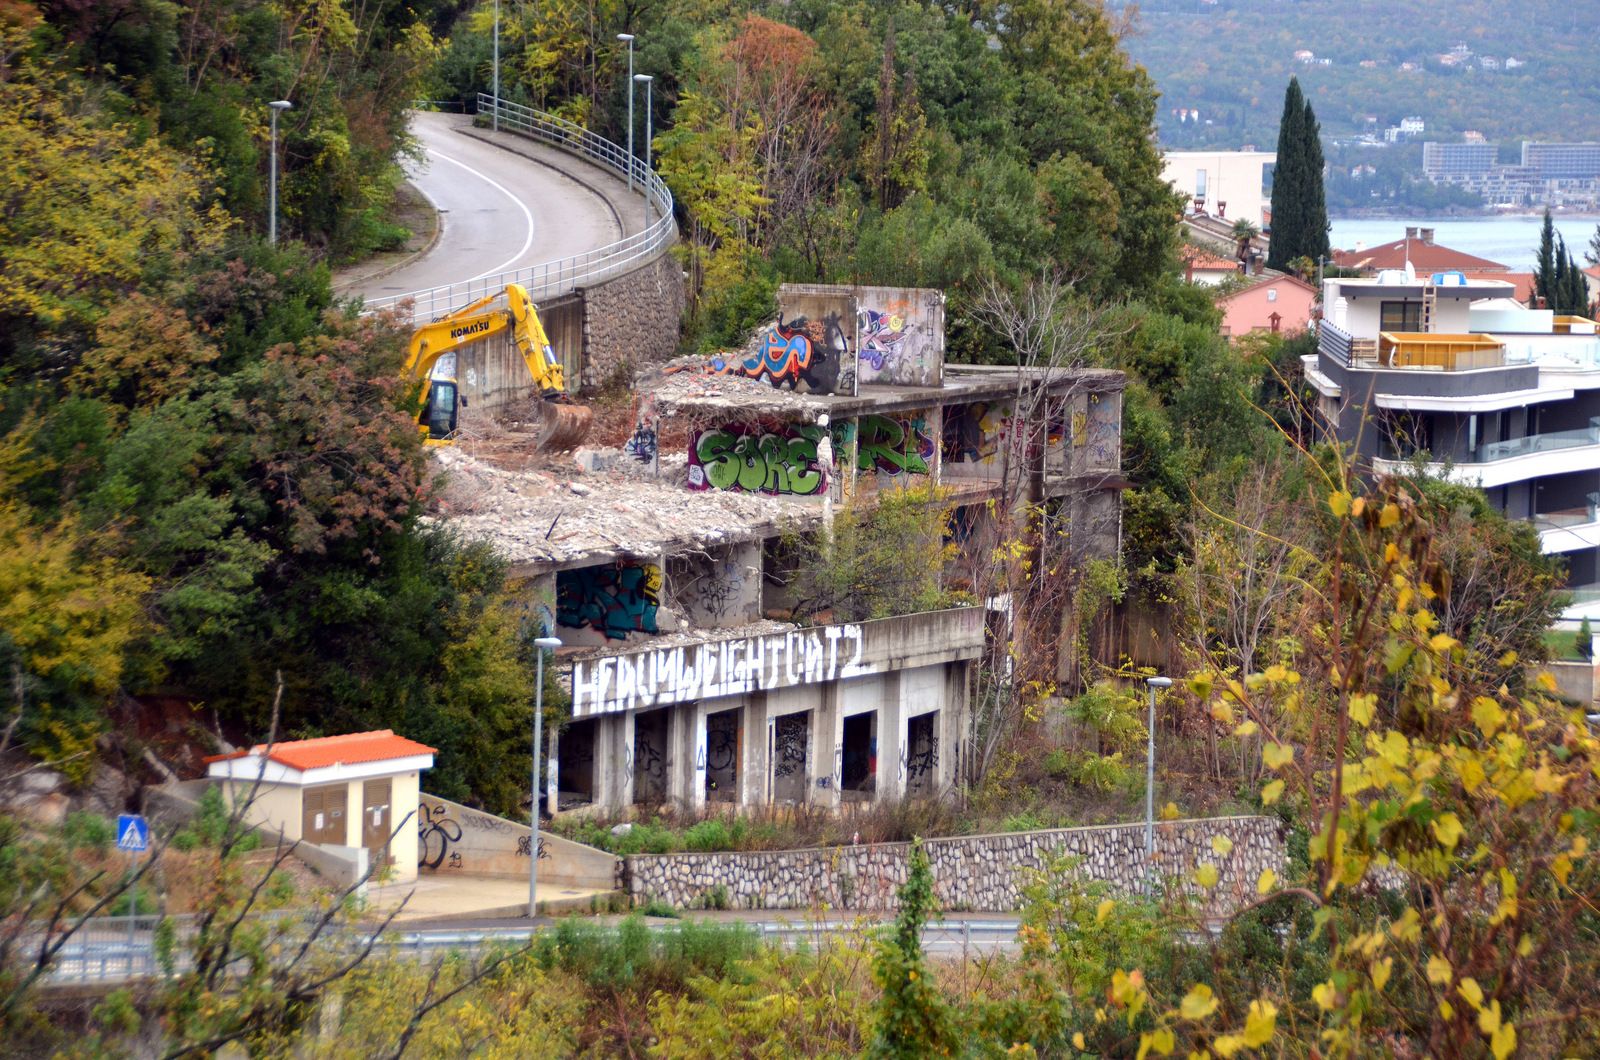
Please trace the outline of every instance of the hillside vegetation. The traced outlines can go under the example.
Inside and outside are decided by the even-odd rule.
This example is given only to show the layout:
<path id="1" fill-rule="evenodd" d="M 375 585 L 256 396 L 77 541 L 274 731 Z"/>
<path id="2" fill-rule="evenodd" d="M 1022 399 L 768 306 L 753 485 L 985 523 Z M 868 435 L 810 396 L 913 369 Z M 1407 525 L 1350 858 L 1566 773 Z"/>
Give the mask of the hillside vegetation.
<path id="1" fill-rule="evenodd" d="M 1480 130 L 1491 142 L 1509 143 L 1525 139 L 1584 140 L 1600 139 L 1600 58 L 1593 46 L 1593 10 L 1559 0 L 1461 0 L 1448 4 L 1419 0 L 1112 0 L 1110 6 L 1133 18 L 1135 29 L 1123 42 L 1134 59 L 1146 67 L 1162 93 L 1159 116 L 1163 143 L 1173 146 L 1254 144 L 1269 151 L 1275 143 L 1282 90 L 1291 75 L 1298 75 L 1328 136 L 1377 131 L 1407 115 L 1423 116 L 1431 138 L 1458 139 L 1465 130 Z M 1464 43 L 1474 56 L 1452 68 L 1437 57 Z M 1198 108 L 1211 126 L 1180 122 L 1174 108 Z M 1332 62 L 1327 66 L 1298 62 L 1293 54 L 1302 48 Z M 1485 55 L 1500 62 L 1500 69 L 1484 69 L 1478 60 Z M 1510 71 L 1503 67 L 1508 57 L 1524 64 Z"/>

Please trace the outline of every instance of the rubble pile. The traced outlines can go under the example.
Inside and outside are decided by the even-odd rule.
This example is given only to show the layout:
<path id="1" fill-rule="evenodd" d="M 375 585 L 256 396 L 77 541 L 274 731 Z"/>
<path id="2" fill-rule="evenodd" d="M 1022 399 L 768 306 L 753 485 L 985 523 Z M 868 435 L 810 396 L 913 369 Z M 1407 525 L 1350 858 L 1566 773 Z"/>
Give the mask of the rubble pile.
<path id="1" fill-rule="evenodd" d="M 781 533 L 819 518 L 818 506 L 803 499 L 732 492 L 686 490 L 671 455 L 663 458 L 664 472 L 660 479 L 642 478 L 626 465 L 629 457 L 614 450 L 584 450 L 561 465 L 549 463 L 511 467 L 456 448 L 439 448 L 433 452 L 443 475 L 436 514 L 467 535 L 487 541 L 512 564 L 562 565 L 601 561 L 621 555 L 652 559 L 687 546 L 704 548 Z"/>

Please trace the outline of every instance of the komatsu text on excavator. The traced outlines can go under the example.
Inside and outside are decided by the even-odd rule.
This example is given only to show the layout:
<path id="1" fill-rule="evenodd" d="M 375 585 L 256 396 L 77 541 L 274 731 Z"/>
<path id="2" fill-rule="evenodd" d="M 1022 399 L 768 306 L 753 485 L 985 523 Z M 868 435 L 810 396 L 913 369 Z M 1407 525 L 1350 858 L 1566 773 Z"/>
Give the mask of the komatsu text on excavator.
<path id="1" fill-rule="evenodd" d="M 418 327 L 412 337 L 404 375 L 409 379 L 421 381 L 425 389 L 418 423 L 427 445 L 447 445 L 453 442 L 457 426 L 459 407 L 465 405 L 455 378 L 433 378 L 433 372 L 440 358 L 468 343 L 478 341 L 510 328 L 513 338 L 539 392 L 538 408 L 541 422 L 536 446 L 541 449 L 565 450 L 576 447 L 587 436 L 593 420 L 590 408 L 573 403 L 566 390 L 562 363 L 555 356 L 533 302 L 522 285 L 508 284 L 503 292 L 506 308 L 490 307 L 502 294 L 490 295 L 436 321 Z"/>

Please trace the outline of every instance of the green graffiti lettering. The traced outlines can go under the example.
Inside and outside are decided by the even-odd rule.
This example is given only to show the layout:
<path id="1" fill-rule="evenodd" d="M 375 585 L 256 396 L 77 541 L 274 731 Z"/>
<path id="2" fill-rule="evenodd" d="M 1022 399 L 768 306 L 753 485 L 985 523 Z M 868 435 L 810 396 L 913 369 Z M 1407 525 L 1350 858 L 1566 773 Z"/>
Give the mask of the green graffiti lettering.
<path id="1" fill-rule="evenodd" d="M 696 460 L 703 466 L 708 482 L 716 489 L 730 489 L 739 481 L 740 473 L 737 456 L 733 453 L 738 439 L 729 432 L 721 430 L 711 430 L 703 433 L 698 440 L 696 447 Z"/>
<path id="2" fill-rule="evenodd" d="M 892 474 L 927 474 L 929 469 L 919 450 L 917 430 L 909 430 L 900 420 L 878 415 L 870 415 L 861 418 L 858 467 L 862 472 L 877 470 Z"/>

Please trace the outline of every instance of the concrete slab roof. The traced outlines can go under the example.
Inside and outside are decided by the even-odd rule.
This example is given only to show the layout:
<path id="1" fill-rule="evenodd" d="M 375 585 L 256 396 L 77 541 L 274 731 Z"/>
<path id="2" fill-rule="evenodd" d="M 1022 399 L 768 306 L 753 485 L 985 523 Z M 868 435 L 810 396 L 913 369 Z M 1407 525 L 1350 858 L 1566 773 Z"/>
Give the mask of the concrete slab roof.
<path id="1" fill-rule="evenodd" d="M 1020 369 L 1008 366 L 945 365 L 942 386 L 891 386 L 874 384 L 861 387 L 859 395 L 819 395 L 780 390 L 765 382 L 702 370 L 703 360 L 683 358 L 642 376 L 637 388 L 653 393 L 662 416 L 738 415 L 813 422 L 824 413 L 832 419 L 1003 399 L 1017 392 L 1019 377 L 1026 385 L 1042 385 L 1063 391 L 1085 385 L 1099 392 L 1121 391 L 1125 386 L 1125 374 L 1114 370 L 1091 368 L 1067 369 Z"/>

